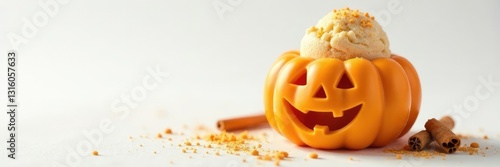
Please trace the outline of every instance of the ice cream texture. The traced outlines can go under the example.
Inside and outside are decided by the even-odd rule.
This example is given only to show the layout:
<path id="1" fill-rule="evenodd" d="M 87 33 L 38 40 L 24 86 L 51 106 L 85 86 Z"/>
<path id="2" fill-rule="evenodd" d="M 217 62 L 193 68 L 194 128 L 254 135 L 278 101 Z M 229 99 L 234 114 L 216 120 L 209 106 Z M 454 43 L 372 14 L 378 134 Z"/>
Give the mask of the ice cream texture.
<path id="1" fill-rule="evenodd" d="M 374 16 L 370 16 L 370 14 L 347 8 L 338 10 L 334 10 L 322 18 L 316 25 L 309 28 L 301 41 L 300 52 L 301 56 L 316 58 L 337 58 L 343 60 L 360 57 L 370 60 L 381 57 L 391 57 L 391 52 L 389 48 L 389 42 L 385 32 L 383 31 L 381 26 L 376 22 Z"/>

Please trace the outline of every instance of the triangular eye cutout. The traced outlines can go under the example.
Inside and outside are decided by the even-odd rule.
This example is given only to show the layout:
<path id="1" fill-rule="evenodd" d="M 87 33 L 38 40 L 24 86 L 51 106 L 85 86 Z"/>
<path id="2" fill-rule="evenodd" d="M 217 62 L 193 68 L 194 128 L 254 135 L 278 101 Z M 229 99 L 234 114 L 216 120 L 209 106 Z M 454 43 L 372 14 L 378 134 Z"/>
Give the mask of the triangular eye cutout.
<path id="1" fill-rule="evenodd" d="M 292 84 L 299 85 L 306 85 L 307 83 L 307 72 L 306 72 L 300 76 L 294 81 L 293 80 Z"/>
<path id="2" fill-rule="evenodd" d="M 341 78 L 337 86 L 337 88 L 342 89 L 349 89 L 354 88 L 354 86 L 350 79 L 349 78 L 346 74 L 347 73 L 344 73 Z"/>
<path id="3" fill-rule="evenodd" d="M 315 94 L 314 97 L 315 98 L 326 98 L 326 96 L 327 98 L 326 93 L 324 89 L 322 85 Z"/>

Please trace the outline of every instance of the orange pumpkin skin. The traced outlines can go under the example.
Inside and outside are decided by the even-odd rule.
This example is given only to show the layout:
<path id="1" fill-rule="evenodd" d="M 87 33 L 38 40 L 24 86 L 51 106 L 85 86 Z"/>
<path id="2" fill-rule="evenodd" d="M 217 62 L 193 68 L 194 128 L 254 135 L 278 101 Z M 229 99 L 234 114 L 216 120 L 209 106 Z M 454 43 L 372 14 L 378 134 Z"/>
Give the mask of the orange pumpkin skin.
<path id="1" fill-rule="evenodd" d="M 265 113 L 271 127 L 297 145 L 307 145 L 314 148 L 329 149 L 345 148 L 350 149 L 362 149 L 368 147 L 379 147 L 387 145 L 408 132 L 418 116 L 421 98 L 421 91 L 420 82 L 416 71 L 409 61 L 400 56 L 393 55 L 389 58 L 378 58 L 371 61 L 363 58 L 354 58 L 343 61 L 335 58 L 323 58 L 315 59 L 307 57 L 301 57 L 298 51 L 290 51 L 282 55 L 273 65 L 268 74 L 265 85 L 264 96 Z"/>

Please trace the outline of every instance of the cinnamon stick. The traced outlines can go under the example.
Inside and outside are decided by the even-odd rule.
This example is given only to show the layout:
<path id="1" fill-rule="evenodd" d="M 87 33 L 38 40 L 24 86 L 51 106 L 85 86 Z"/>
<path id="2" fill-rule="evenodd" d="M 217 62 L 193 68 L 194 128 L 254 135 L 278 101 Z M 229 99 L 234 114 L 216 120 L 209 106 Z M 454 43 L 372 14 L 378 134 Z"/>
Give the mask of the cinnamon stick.
<path id="1" fill-rule="evenodd" d="M 453 153 L 459 148 L 460 144 L 460 138 L 453 133 L 446 125 L 433 118 L 427 121 L 425 125 L 426 130 L 430 133 L 433 139 L 448 153 Z"/>
<path id="2" fill-rule="evenodd" d="M 431 136 L 430 133 L 425 130 L 423 130 L 411 136 L 408 140 L 408 144 L 410 149 L 414 151 L 419 151 L 426 147 L 428 145 L 433 141 Z"/>
<path id="3" fill-rule="evenodd" d="M 423 130 L 411 136 L 408 140 L 408 144 L 410 149 L 414 151 L 419 151 L 423 149 L 433 141 L 433 139 L 430 133 L 426 130 Z M 449 116 L 444 116 L 438 121 L 445 125 L 448 129 L 452 129 L 454 127 L 454 123 L 453 119 Z"/>
<path id="4" fill-rule="evenodd" d="M 234 118 L 225 119 L 217 121 L 217 128 L 220 130 L 230 131 L 235 130 L 240 130 L 240 129 L 256 127 L 262 124 L 267 122 L 266 116 L 263 114 L 259 115 L 247 116 L 245 116 Z"/>

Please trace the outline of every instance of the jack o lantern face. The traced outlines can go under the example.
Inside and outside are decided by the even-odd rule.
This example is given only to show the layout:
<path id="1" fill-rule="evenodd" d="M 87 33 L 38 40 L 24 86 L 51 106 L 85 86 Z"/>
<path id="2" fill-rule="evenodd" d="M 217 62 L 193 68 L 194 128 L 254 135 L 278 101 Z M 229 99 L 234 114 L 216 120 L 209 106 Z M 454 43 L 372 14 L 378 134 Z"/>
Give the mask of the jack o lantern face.
<path id="1" fill-rule="evenodd" d="M 329 111 L 325 110 L 319 111 L 315 111 L 305 108 L 300 110 L 295 107 L 288 101 L 284 98 L 284 105 L 287 110 L 287 114 L 295 118 L 297 121 L 308 129 L 312 131 L 322 132 L 327 133 L 341 129 L 350 123 L 357 116 L 359 112 L 362 108 L 361 102 L 357 105 L 348 109 L 337 111 Z M 344 73 L 336 86 L 337 89 L 350 89 L 354 88 L 354 86 L 346 74 Z M 327 95 L 325 89 L 323 85 L 321 85 L 312 98 L 327 100 Z M 297 79 L 293 84 L 302 86 L 306 86 L 307 80 L 307 73 L 305 73 Z M 334 84 L 329 86 L 335 86 Z"/>
<path id="2" fill-rule="evenodd" d="M 315 59 L 307 57 L 301 57 L 298 52 L 284 53 L 273 66 L 269 73 L 266 81 L 264 98 L 266 110 L 266 116 L 271 126 L 295 144 L 306 145 L 316 148 L 329 149 L 345 148 L 352 149 L 360 149 L 372 146 L 377 147 L 386 145 L 405 134 L 413 124 L 419 111 L 420 101 L 420 84 L 416 73 L 412 65 L 404 58 L 397 56 L 372 60 L 360 58 L 354 58 L 346 60 L 341 60 L 333 58 L 325 58 Z"/>
<path id="3" fill-rule="evenodd" d="M 333 141 L 358 134 L 364 134 L 371 138 L 375 138 L 377 132 L 380 124 L 377 123 L 381 116 L 382 93 L 381 85 L 377 82 L 378 75 L 375 68 L 368 60 L 362 59 L 354 59 L 343 61 L 336 59 L 313 59 L 302 57 L 298 57 L 291 60 L 283 67 L 277 80 L 275 91 L 276 95 L 274 100 L 283 102 L 280 115 L 284 115 L 283 122 L 289 122 L 290 128 L 294 128 L 300 138 L 308 145 L 312 145 L 319 148 L 325 148 L 332 147 L 329 142 L 317 142 L 320 141 Z M 360 142 L 363 147 L 368 146 L 371 141 L 363 140 L 366 142 Z"/>

